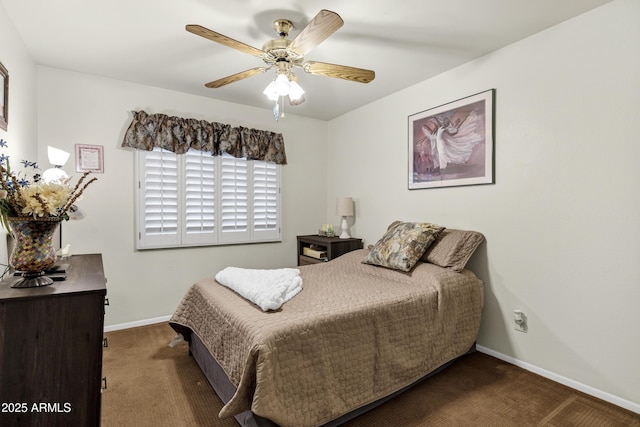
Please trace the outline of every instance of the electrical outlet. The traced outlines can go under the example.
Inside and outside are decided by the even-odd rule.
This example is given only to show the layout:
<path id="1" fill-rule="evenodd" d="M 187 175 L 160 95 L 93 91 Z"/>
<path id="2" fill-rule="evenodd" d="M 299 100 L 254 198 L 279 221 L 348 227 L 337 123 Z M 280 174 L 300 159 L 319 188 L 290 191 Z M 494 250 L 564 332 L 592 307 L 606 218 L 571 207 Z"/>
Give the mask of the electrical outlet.
<path id="1" fill-rule="evenodd" d="M 528 331 L 527 316 L 520 310 L 514 310 L 514 321 L 515 325 L 514 328 L 518 331 L 526 333 Z"/>

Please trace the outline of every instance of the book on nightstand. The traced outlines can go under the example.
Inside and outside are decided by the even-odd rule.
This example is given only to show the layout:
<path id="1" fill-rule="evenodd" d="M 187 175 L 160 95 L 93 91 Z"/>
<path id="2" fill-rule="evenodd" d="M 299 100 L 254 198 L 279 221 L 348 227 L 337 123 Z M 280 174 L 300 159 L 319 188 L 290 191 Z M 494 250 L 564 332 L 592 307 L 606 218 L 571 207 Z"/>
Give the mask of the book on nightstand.
<path id="1" fill-rule="evenodd" d="M 315 249 L 308 247 L 304 247 L 303 250 L 303 255 L 304 255 L 318 259 L 322 259 L 327 258 L 327 255 L 326 251 Z"/>

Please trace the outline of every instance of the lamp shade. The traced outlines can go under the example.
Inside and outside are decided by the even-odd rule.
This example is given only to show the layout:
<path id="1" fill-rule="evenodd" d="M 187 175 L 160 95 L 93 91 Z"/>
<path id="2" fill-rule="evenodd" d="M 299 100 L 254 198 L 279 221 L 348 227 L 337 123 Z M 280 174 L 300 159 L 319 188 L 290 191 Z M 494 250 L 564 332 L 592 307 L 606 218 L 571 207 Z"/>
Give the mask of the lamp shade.
<path id="1" fill-rule="evenodd" d="M 280 96 L 285 96 L 289 95 L 290 87 L 290 85 L 289 80 L 286 75 L 282 74 L 278 74 L 276 79 L 275 82 L 275 90 L 279 97 Z"/>
<path id="2" fill-rule="evenodd" d="M 336 215 L 341 216 L 354 216 L 354 205 L 352 197 L 338 197 L 336 201 Z"/>
<path id="3" fill-rule="evenodd" d="M 276 102 L 279 96 L 277 92 L 276 87 L 275 81 L 271 81 L 269 85 L 267 86 L 263 92 L 263 94 L 267 96 L 269 99 Z"/>
<path id="4" fill-rule="evenodd" d="M 49 162 L 55 167 L 45 170 L 42 174 L 42 180 L 46 183 L 57 183 L 62 184 L 69 180 L 69 176 L 62 168 L 67 161 L 71 153 L 69 153 L 51 146 L 48 146 L 48 156 Z"/>
<path id="5" fill-rule="evenodd" d="M 60 166 L 58 167 L 64 166 L 70 155 L 70 153 L 64 151 L 48 145 L 48 158 L 50 163 L 55 166 Z"/>
<path id="6" fill-rule="evenodd" d="M 305 93 L 301 86 L 296 82 L 292 80 L 292 81 L 289 82 L 289 97 L 291 101 L 295 101 L 300 99 L 304 94 Z"/>

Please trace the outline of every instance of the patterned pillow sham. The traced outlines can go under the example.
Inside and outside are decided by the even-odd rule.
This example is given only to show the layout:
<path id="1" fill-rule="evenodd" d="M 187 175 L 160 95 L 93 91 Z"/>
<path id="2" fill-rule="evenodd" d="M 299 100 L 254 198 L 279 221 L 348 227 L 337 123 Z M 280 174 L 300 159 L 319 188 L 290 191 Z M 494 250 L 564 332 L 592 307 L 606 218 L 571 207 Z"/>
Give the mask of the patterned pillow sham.
<path id="1" fill-rule="evenodd" d="M 404 222 L 396 221 L 390 225 L 383 237 L 373 246 L 363 262 L 369 264 L 376 265 L 407 272 L 411 270 L 426 250 L 435 240 L 437 235 L 445 228 L 434 224 L 426 223 Z"/>

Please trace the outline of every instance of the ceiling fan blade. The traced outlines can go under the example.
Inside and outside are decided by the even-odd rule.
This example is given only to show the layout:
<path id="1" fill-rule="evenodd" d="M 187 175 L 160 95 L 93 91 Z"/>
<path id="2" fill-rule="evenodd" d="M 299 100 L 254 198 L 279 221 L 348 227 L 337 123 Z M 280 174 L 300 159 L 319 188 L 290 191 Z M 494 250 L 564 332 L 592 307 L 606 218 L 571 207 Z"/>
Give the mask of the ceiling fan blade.
<path id="1" fill-rule="evenodd" d="M 223 35 L 206 28 L 199 25 L 186 25 L 186 30 L 192 33 L 221 44 L 258 57 L 262 57 L 265 52 L 261 50 L 249 45 Z"/>
<path id="2" fill-rule="evenodd" d="M 222 78 L 205 84 L 206 88 L 219 88 L 226 85 L 252 76 L 266 71 L 266 67 L 257 67 L 251 69 Z"/>
<path id="3" fill-rule="evenodd" d="M 337 13 L 323 9 L 309 22 L 295 38 L 289 46 L 288 49 L 301 56 L 305 55 L 341 27 L 344 23 L 342 19 Z"/>
<path id="4" fill-rule="evenodd" d="M 330 77 L 348 80 L 363 83 L 368 83 L 375 79 L 375 71 L 365 69 L 314 61 L 306 61 L 302 67 L 304 71 L 310 74 L 320 75 Z"/>

